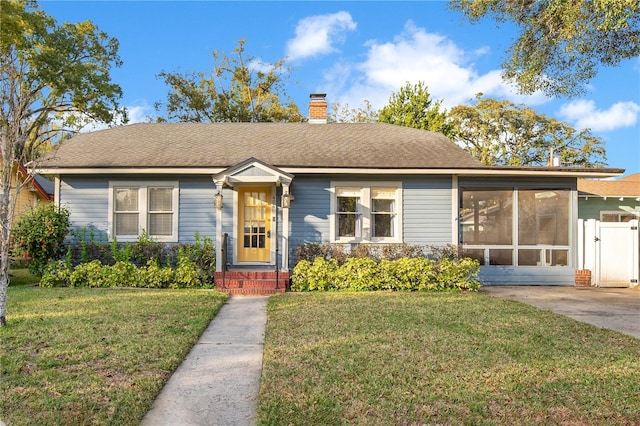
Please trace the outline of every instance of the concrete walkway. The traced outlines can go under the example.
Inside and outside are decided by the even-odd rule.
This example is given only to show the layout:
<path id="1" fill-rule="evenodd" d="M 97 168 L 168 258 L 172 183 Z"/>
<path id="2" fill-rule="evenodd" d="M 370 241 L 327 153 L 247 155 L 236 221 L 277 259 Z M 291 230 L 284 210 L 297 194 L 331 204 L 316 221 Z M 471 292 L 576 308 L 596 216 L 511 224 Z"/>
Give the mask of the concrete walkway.
<path id="1" fill-rule="evenodd" d="M 582 288 L 558 286 L 484 286 L 479 291 L 494 296 L 518 301 L 570 317 L 579 321 L 591 324 L 601 328 L 606 328 L 624 333 L 640 339 L 640 288 L 600 288 L 592 287 Z"/>
<path id="2" fill-rule="evenodd" d="M 222 308 L 162 390 L 142 422 L 142 426 L 154 426 L 231 425 L 238 426 L 255 424 L 256 409 L 262 368 L 263 345 L 266 322 L 267 296 L 232 296 Z"/>

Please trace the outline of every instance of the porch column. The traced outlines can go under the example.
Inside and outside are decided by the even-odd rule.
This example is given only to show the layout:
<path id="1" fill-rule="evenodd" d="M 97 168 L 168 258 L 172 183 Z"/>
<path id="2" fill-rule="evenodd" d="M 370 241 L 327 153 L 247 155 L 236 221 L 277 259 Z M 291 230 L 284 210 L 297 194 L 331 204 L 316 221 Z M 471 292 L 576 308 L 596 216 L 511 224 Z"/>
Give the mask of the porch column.
<path id="1" fill-rule="evenodd" d="M 289 250 L 288 246 L 289 230 L 289 207 L 282 206 L 282 241 L 281 245 L 282 257 L 282 262 L 281 269 L 288 271 L 289 269 L 288 261 L 289 259 Z M 290 197 L 289 188 L 289 183 L 282 183 L 283 196 L 285 193 Z"/>
<path id="2" fill-rule="evenodd" d="M 214 208 L 216 213 L 216 242 L 215 246 L 216 266 L 216 271 L 222 271 L 223 267 L 222 251 L 223 241 L 222 225 L 224 204 L 218 208 L 214 204 Z M 216 194 L 222 194 L 222 189 L 224 184 L 224 180 L 214 180 L 216 187 Z"/>

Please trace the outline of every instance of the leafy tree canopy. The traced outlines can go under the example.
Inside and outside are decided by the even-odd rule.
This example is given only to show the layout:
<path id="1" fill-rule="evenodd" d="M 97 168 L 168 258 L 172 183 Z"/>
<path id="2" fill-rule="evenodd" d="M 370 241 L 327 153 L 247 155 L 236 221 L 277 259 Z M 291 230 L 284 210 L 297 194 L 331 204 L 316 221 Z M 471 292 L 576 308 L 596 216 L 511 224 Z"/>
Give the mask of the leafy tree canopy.
<path id="1" fill-rule="evenodd" d="M 166 103 L 157 102 L 155 106 L 159 114 L 166 110 L 166 116 L 158 121 L 201 122 L 297 122 L 305 120 L 297 106 L 286 94 L 284 86 L 289 70 L 283 59 L 271 64 L 265 63 L 252 57 L 245 57 L 245 40 L 240 40 L 231 57 L 219 51 L 213 51 L 213 69 L 208 72 L 190 72 L 186 73 L 162 71 L 158 76 L 170 88 Z"/>
<path id="2" fill-rule="evenodd" d="M 449 119 L 454 128 L 454 140 L 485 165 L 536 166 L 549 166 L 550 155 L 559 157 L 561 164 L 582 167 L 601 167 L 606 164 L 605 150 L 603 140 L 591 134 L 589 129 L 578 131 L 567 124 L 539 113 L 528 107 L 514 104 L 505 100 L 501 101 L 489 98 L 482 98 L 482 94 L 478 94 L 474 105 L 459 105 L 450 110 Z"/>
<path id="3" fill-rule="evenodd" d="M 427 86 L 422 81 L 412 85 L 408 82 L 397 92 L 395 92 L 390 96 L 388 104 L 379 111 L 378 121 L 393 124 L 444 133 L 447 137 L 451 136 L 452 126 L 446 121 L 447 115 L 446 110 L 441 110 L 441 101 L 435 101 L 431 99 Z"/>
<path id="4" fill-rule="evenodd" d="M 329 116 L 330 121 L 338 123 L 372 123 L 378 121 L 378 111 L 374 110 L 371 104 L 368 100 L 364 100 L 364 107 L 352 108 L 347 104 L 342 104 L 338 102 L 332 104 Z"/>
<path id="5" fill-rule="evenodd" d="M 625 59 L 631 59 L 640 55 L 640 1 L 634 0 L 451 0 L 450 7 L 461 12 L 472 22 L 477 22 L 487 16 L 499 23 L 512 22 L 520 28 L 520 33 L 508 50 L 508 57 L 502 65 L 505 80 L 515 82 L 521 93 L 529 94 L 539 90 L 550 96 L 576 96 L 585 92 L 584 85 L 596 75 L 598 66 L 615 66 Z"/>
<path id="6" fill-rule="evenodd" d="M 11 188 L 11 174 L 15 162 L 36 161 L 45 147 L 62 136 L 78 130 L 89 121 L 111 123 L 118 119 L 126 119 L 126 114 L 117 104 L 123 93 L 118 85 L 111 82 L 110 71 L 112 66 L 119 66 L 121 61 L 117 53 L 118 41 L 100 30 L 90 21 L 59 24 L 30 0 L 0 0 L 0 152 L 2 156 L 0 182 L 0 322 L 4 326 L 6 311 L 6 290 L 8 285 L 9 247 L 13 206 L 21 187 Z"/>

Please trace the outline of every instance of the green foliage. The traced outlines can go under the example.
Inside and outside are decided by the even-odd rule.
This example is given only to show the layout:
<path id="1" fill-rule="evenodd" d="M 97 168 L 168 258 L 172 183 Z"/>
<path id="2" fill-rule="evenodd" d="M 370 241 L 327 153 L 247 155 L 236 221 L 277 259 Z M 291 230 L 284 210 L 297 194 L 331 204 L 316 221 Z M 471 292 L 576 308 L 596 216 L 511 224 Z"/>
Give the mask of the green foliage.
<path id="1" fill-rule="evenodd" d="M 366 291 L 388 290 L 399 291 L 430 291 L 463 290 L 477 290 L 481 284 L 476 280 L 479 270 L 479 263 L 475 260 L 466 258 L 454 260 L 444 257 L 437 261 L 424 257 L 400 258 L 393 260 L 384 259 L 379 262 L 371 258 L 364 257 L 358 258 L 347 258 L 343 265 L 339 265 L 335 259 L 326 260 L 322 257 L 318 257 L 312 263 L 307 260 L 299 261 L 294 268 L 292 276 L 292 283 L 291 290 L 296 291 L 333 290 Z"/>
<path id="2" fill-rule="evenodd" d="M 189 254 L 182 246 L 178 253 L 178 262 L 177 267 L 174 273 L 174 283 L 169 287 L 176 288 L 186 287 L 184 288 L 198 287 L 202 286 L 203 283 L 199 267 L 194 261 L 190 259 Z"/>
<path id="3" fill-rule="evenodd" d="M 160 121 L 197 122 L 298 122 L 305 120 L 297 106 L 286 94 L 284 85 L 287 75 L 290 71 L 283 60 L 268 64 L 251 57 L 245 57 L 245 40 L 240 40 L 233 52 L 233 59 L 218 50 L 213 52 L 213 70 L 209 72 L 197 72 L 183 73 L 162 71 L 158 76 L 170 88 L 166 104 L 156 103 L 156 109 L 159 113 L 166 112 L 166 117 Z"/>
<path id="4" fill-rule="evenodd" d="M 477 94 L 475 105 L 460 105 L 453 108 L 449 113 L 450 122 L 455 126 L 454 141 L 486 165 L 531 166 L 544 166 L 549 165 L 550 152 L 559 157 L 562 164 L 584 167 L 600 167 L 606 164 L 604 140 L 591 134 L 589 129 L 578 131 L 567 124 L 546 116 L 524 105 L 516 105 L 506 100 L 501 101 L 489 98 L 482 98 L 482 94 Z"/>
<path id="5" fill-rule="evenodd" d="M 387 105 L 382 108 L 379 112 L 378 121 L 403 126 L 443 133 L 447 137 L 451 137 L 453 128 L 447 120 L 447 115 L 446 110 L 441 110 L 442 101 L 433 101 L 430 96 L 427 86 L 422 82 L 413 85 L 408 82 L 398 92 L 394 92 L 390 97 Z"/>
<path id="6" fill-rule="evenodd" d="M 342 104 L 338 102 L 332 103 L 328 118 L 330 122 L 343 123 L 373 123 L 378 121 L 379 112 L 373 109 L 371 104 L 368 100 L 364 100 L 364 107 L 354 108 L 350 108 L 348 104 Z"/>
<path id="7" fill-rule="evenodd" d="M 551 96 L 576 96 L 584 93 L 586 85 L 596 74 L 600 65 L 616 67 L 622 60 L 636 58 L 640 53 L 640 2 L 633 0 L 585 0 L 575 1 L 557 0 L 539 1 L 503 0 L 451 0 L 451 7 L 460 11 L 472 22 L 477 22 L 487 16 L 499 23 L 509 22 L 518 26 L 521 31 L 507 51 L 509 56 L 502 66 L 504 79 L 515 82 L 521 93 L 530 94 L 540 90 Z"/>
<path id="8" fill-rule="evenodd" d="M 163 256 L 164 250 L 164 244 L 149 236 L 146 230 L 142 230 L 141 234 L 131 248 L 131 258 L 133 262 L 139 265 L 144 265 L 148 260 L 152 259 L 159 263 L 165 257 Z"/>
<path id="9" fill-rule="evenodd" d="M 70 286 L 75 287 L 137 287 L 160 288 L 200 288 L 212 286 L 215 269 L 215 250 L 211 238 L 196 234 L 196 244 L 187 244 L 168 247 L 144 234 L 133 244 L 118 245 L 115 241 L 109 243 L 96 241 L 95 233 L 85 229 L 75 232 L 78 242 L 73 251 L 71 246 L 64 261 L 55 261 L 48 264 L 42 277 L 41 286 L 48 287 Z M 80 262 L 74 265 L 74 251 L 80 258 Z M 164 258 L 165 264 L 160 264 L 160 258 Z M 98 258 L 92 258 L 95 254 Z"/>
<path id="10" fill-rule="evenodd" d="M 98 260 L 95 260 L 88 263 L 84 263 L 77 266 L 75 268 L 70 275 L 70 283 L 71 287 L 106 287 L 108 282 L 106 279 L 102 263 Z"/>
<path id="11" fill-rule="evenodd" d="M 147 264 L 146 268 L 139 268 L 140 280 L 140 286 L 151 288 L 169 288 L 174 282 L 174 273 L 172 268 L 166 267 L 160 267 L 157 261 L 153 259 L 150 259 Z"/>
<path id="12" fill-rule="evenodd" d="M 59 208 L 52 204 L 38 206 L 35 210 L 26 213 L 21 216 L 13 231 L 15 242 L 14 247 L 16 255 L 21 256 L 29 255 L 31 259 L 28 266 L 31 273 L 41 275 L 48 262 L 57 259 L 62 253 L 64 240 L 68 232 L 69 224 L 69 211 L 64 208 Z"/>

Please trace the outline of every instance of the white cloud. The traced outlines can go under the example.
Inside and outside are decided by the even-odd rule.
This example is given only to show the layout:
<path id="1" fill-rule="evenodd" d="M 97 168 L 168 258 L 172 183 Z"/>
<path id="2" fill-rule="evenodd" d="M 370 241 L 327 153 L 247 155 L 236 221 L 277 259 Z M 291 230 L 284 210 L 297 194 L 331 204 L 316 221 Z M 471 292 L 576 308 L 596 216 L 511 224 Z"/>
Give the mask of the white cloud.
<path id="1" fill-rule="evenodd" d="M 305 18 L 299 21 L 295 31 L 296 33 L 295 38 L 289 40 L 287 44 L 286 55 L 289 60 L 294 60 L 319 55 L 331 53 L 337 50 L 333 45 L 344 42 L 344 36 L 347 31 L 352 31 L 356 29 L 356 24 L 348 12 L 341 11 L 333 14 L 321 15 L 313 16 Z"/>
<path id="2" fill-rule="evenodd" d="M 548 101 L 543 95 L 537 94 L 528 96 L 518 95 L 515 89 L 503 82 L 499 68 L 480 74 L 468 58 L 478 58 L 491 52 L 488 47 L 483 46 L 467 52 L 443 35 L 428 32 L 409 21 L 400 35 L 387 42 L 369 41 L 367 56 L 364 62 L 352 66 L 353 71 L 349 79 L 345 79 L 344 75 L 339 76 L 343 82 L 340 86 L 342 92 L 338 97 L 338 102 L 358 105 L 365 99 L 369 100 L 376 109 L 384 106 L 392 92 L 397 92 L 407 81 L 412 84 L 422 81 L 427 85 L 432 98 L 443 101 L 443 106 L 448 108 L 469 102 L 480 91 L 486 96 L 505 98 L 517 103 L 538 104 Z M 326 85 L 332 87 L 339 83 L 334 80 L 328 80 Z"/>
<path id="3" fill-rule="evenodd" d="M 640 113 L 640 105 L 631 101 L 615 103 L 605 110 L 597 109 L 595 102 L 592 100 L 579 100 L 568 103 L 560 108 L 559 116 L 564 119 L 570 121 L 579 129 L 589 128 L 593 131 L 611 131 L 621 128 L 634 126 L 638 121 Z"/>

